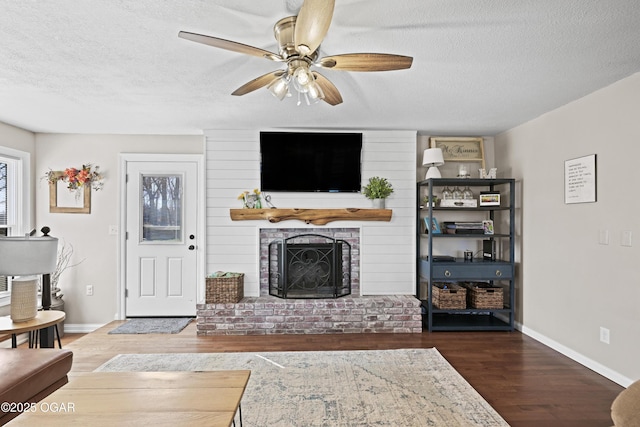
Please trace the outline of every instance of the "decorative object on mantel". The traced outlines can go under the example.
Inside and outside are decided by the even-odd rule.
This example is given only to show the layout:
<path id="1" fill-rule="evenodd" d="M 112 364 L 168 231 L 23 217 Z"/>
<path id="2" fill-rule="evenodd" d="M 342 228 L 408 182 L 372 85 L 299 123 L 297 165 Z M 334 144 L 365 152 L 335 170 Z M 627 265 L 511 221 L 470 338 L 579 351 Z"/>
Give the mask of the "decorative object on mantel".
<path id="1" fill-rule="evenodd" d="M 262 209 L 261 194 L 258 188 L 254 188 L 253 192 L 245 191 L 238 196 L 238 200 L 243 200 L 243 208 L 248 209 Z"/>
<path id="2" fill-rule="evenodd" d="M 373 205 L 375 209 L 385 209 L 385 199 L 394 191 L 391 183 L 385 178 L 375 176 L 370 178 L 368 184 L 363 187 L 363 194 L 369 199 L 373 200 Z"/>
<path id="3" fill-rule="evenodd" d="M 274 208 L 275 210 L 276 206 L 271 202 L 271 195 L 267 194 L 266 194 L 264 198 L 266 203 L 269 208 Z"/>
<path id="4" fill-rule="evenodd" d="M 310 209 L 290 208 L 288 209 L 276 208 L 270 209 L 230 209 L 230 218 L 235 221 L 248 220 L 266 220 L 272 223 L 276 223 L 286 220 L 299 220 L 305 222 L 306 224 L 325 225 L 330 222 L 343 220 L 350 221 L 383 221 L 390 222 L 392 215 L 392 210 L 388 209 L 365 209 L 353 208 L 331 209 Z"/>
<path id="5" fill-rule="evenodd" d="M 438 167 L 444 165 L 443 151 L 439 148 L 429 148 L 424 150 L 423 155 L 423 166 L 427 166 L 429 168 L 426 174 L 425 179 L 436 178 L 441 178 L 441 174 Z"/>
<path id="6" fill-rule="evenodd" d="M 63 171 L 54 171 L 50 169 L 43 178 L 47 179 L 49 185 L 50 207 L 50 213 L 90 213 L 91 201 L 91 189 L 100 190 L 103 186 L 104 176 L 99 171 L 99 166 L 92 166 L 92 164 L 84 164 L 80 169 L 71 167 L 67 168 Z M 71 198 L 65 198 L 63 193 L 59 193 L 58 189 L 62 185 L 66 185 L 67 190 L 74 196 Z"/>

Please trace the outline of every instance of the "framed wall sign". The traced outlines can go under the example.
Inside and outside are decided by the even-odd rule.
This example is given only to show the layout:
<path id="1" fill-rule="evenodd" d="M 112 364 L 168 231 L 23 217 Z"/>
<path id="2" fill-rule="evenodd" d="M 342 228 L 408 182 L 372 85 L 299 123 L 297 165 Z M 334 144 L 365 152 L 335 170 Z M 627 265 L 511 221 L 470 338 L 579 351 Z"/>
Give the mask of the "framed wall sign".
<path id="1" fill-rule="evenodd" d="M 485 168 L 485 163 L 482 137 L 430 137 L 430 148 L 441 148 L 445 162 L 457 161 L 458 162 L 478 162 L 482 164 L 482 168 Z"/>
<path id="2" fill-rule="evenodd" d="M 596 202 L 597 198 L 596 189 L 596 155 L 594 154 L 565 161 L 564 169 L 565 189 L 565 204 L 582 203 Z"/>
<path id="3" fill-rule="evenodd" d="M 52 183 L 50 179 L 49 186 L 49 204 L 51 213 L 74 213 L 89 214 L 91 211 L 91 185 L 87 184 L 83 185 L 71 192 L 67 187 L 67 183 L 61 180 L 56 180 Z M 53 178 L 64 175 L 64 171 L 53 171 Z"/>

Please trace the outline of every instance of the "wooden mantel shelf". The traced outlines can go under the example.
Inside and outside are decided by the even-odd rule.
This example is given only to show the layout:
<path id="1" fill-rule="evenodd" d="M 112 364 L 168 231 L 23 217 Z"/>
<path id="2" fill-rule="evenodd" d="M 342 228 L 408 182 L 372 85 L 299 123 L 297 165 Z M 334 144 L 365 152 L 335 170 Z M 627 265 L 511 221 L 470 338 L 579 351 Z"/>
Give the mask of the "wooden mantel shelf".
<path id="1" fill-rule="evenodd" d="M 392 210 L 388 209 L 368 209 L 352 208 L 330 209 L 314 209 L 288 208 L 284 209 L 276 208 L 274 209 L 230 209 L 230 216 L 233 221 L 252 220 L 266 220 L 272 223 L 277 223 L 284 220 L 299 220 L 309 224 L 320 225 L 324 225 L 332 221 L 383 221 L 390 222 L 392 215 Z"/>

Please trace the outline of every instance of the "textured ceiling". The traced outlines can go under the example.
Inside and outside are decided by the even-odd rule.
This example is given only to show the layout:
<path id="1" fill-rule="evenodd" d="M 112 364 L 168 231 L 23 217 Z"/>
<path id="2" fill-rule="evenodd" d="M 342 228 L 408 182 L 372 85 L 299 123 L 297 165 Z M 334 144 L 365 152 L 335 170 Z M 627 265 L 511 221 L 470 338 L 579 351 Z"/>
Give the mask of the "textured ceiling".
<path id="1" fill-rule="evenodd" d="M 637 0 L 337 0 L 332 23 L 320 50 L 322 55 L 363 52 L 395 53 L 415 57 L 411 70 L 365 73 L 326 70 L 322 73 L 339 88 L 345 103 L 332 107 L 325 103 L 297 107 L 295 99 L 276 100 L 265 88 L 238 98 L 229 94 L 249 80 L 280 67 L 278 63 L 194 43 L 177 37 L 180 30 L 211 35 L 278 52 L 272 29 L 277 19 L 296 14 L 302 0 L 0 0 L 0 121 L 36 132 L 93 133 L 197 134 L 207 129 L 331 128 L 336 129 L 408 129 L 435 134 L 492 135 L 529 120 L 640 70 L 640 7 Z"/>

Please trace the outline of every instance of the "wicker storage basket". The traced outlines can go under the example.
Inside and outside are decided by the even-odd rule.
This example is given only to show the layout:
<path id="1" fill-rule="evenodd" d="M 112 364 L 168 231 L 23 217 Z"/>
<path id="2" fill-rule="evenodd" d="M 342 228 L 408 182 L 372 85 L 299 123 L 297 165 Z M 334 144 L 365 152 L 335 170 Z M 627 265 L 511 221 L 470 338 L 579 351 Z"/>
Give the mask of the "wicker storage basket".
<path id="1" fill-rule="evenodd" d="M 223 303 L 238 303 L 244 296 L 244 285 L 243 281 L 244 277 L 244 273 L 225 273 L 216 275 L 216 277 L 206 277 L 206 298 L 205 302 L 208 304 Z"/>
<path id="2" fill-rule="evenodd" d="M 468 303 L 471 308 L 486 309 L 502 309 L 504 305 L 503 296 L 503 289 L 500 287 L 496 287 L 486 283 L 468 283 L 466 285 L 468 289 Z"/>
<path id="3" fill-rule="evenodd" d="M 459 285 L 451 283 L 434 283 L 432 287 L 432 305 L 437 308 L 442 309 L 466 309 L 466 296 L 467 290 Z"/>

